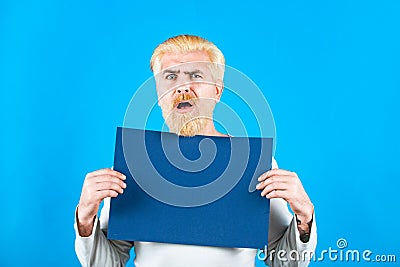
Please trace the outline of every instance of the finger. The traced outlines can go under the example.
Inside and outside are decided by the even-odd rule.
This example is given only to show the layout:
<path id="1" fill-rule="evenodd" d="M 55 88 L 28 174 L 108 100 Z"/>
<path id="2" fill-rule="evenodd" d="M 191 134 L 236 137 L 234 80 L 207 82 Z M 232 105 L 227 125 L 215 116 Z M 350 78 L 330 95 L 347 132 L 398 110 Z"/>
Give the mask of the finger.
<path id="1" fill-rule="evenodd" d="M 118 178 L 114 176 L 110 175 L 103 175 L 99 176 L 96 176 L 91 178 L 91 180 L 87 183 L 92 184 L 93 184 L 105 182 L 111 182 L 119 184 L 122 188 L 126 188 L 126 183 Z"/>
<path id="2" fill-rule="evenodd" d="M 101 200 L 104 200 L 104 198 L 111 197 L 117 197 L 119 195 L 118 192 L 117 192 L 113 190 L 101 190 L 103 191 L 98 191 L 96 195 L 97 198 Z"/>
<path id="3" fill-rule="evenodd" d="M 264 173 L 259 176 L 257 180 L 260 182 L 265 180 L 269 172 L 270 171 L 268 171 Z"/>
<path id="4" fill-rule="evenodd" d="M 273 183 L 278 182 L 283 183 L 287 183 L 289 180 L 290 179 L 289 176 L 274 176 L 262 181 L 256 185 L 256 189 L 258 189 L 260 190 Z"/>
<path id="5" fill-rule="evenodd" d="M 285 190 L 274 190 L 272 191 L 265 196 L 267 199 L 280 198 L 284 199 L 285 201 L 287 198 L 287 191 Z"/>
<path id="6" fill-rule="evenodd" d="M 108 169 L 103 169 L 90 173 L 90 177 L 93 177 L 105 175 L 111 175 L 116 177 L 122 180 L 125 180 L 126 178 L 127 177 L 123 174 L 117 171 L 107 168 Z"/>
<path id="7" fill-rule="evenodd" d="M 287 183 L 283 183 L 278 182 L 271 184 L 267 186 L 262 190 L 261 195 L 261 196 L 265 196 L 271 192 L 275 190 L 279 190 L 281 191 L 285 190 L 285 192 L 288 188 Z"/>
<path id="8" fill-rule="evenodd" d="M 293 174 L 294 173 L 286 170 L 280 169 L 272 169 L 263 174 L 258 178 L 258 181 L 262 181 L 271 177 L 275 175 L 286 176 L 292 176 Z"/>
<path id="9" fill-rule="evenodd" d="M 96 184 L 93 189 L 97 191 L 108 190 L 113 190 L 121 194 L 123 193 L 123 188 L 118 184 L 113 182 L 107 181 L 108 182 L 104 182 L 96 183 Z"/>
<path id="10" fill-rule="evenodd" d="M 117 177 L 109 175 L 101 175 L 103 176 L 99 176 L 91 177 L 85 180 L 84 185 L 85 188 L 89 189 L 98 188 L 98 184 L 101 183 L 105 183 L 110 182 L 118 184 L 120 187 L 125 188 L 127 187 L 126 183 L 125 183 Z"/>
<path id="11" fill-rule="evenodd" d="M 89 173 L 88 172 L 87 177 L 92 177 L 104 175 L 112 175 L 117 177 L 123 180 L 127 179 L 125 178 L 127 177 L 123 174 L 119 172 L 113 170 L 109 168 L 104 168 L 106 169 L 102 169 L 92 172 Z"/>

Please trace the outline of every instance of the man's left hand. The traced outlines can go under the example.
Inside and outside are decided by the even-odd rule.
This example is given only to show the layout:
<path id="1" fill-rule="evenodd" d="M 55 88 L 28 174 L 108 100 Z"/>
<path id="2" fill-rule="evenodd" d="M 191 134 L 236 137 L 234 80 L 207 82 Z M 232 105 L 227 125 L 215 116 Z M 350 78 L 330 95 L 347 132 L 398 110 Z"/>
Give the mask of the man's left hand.
<path id="1" fill-rule="evenodd" d="M 256 187 L 257 189 L 262 191 L 260 195 L 269 199 L 276 198 L 281 198 L 288 202 L 293 212 L 296 214 L 297 220 L 301 222 L 301 224 L 305 224 L 311 221 L 313 216 L 314 208 L 312 203 L 310 199 L 305 191 L 301 182 L 299 178 L 295 172 L 291 172 L 286 170 L 278 169 L 273 169 L 261 175 L 258 179 L 259 183 Z"/>

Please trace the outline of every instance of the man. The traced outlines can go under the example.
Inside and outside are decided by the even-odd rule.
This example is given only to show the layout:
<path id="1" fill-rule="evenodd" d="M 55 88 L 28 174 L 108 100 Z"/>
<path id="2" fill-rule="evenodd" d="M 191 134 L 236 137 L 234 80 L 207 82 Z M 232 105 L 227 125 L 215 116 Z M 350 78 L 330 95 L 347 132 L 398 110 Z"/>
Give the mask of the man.
<path id="1" fill-rule="evenodd" d="M 75 247 L 78 258 L 83 266 L 124 266 L 128 259 L 130 249 L 134 246 L 136 255 L 135 262 L 136 267 L 147 266 L 255 266 L 256 249 L 211 247 L 147 242 L 134 242 L 107 240 L 106 236 L 108 221 L 110 198 L 122 194 L 126 187 L 124 175 L 110 169 L 101 169 L 86 175 L 75 217 L 76 221 L 75 225 L 76 235 Z M 155 49 L 150 62 L 151 68 L 155 76 L 158 102 L 170 131 L 180 135 L 191 136 L 195 135 L 226 136 L 215 129 L 213 118 L 213 111 L 216 104 L 220 99 L 223 89 L 223 80 L 225 61 L 223 54 L 214 44 L 198 36 L 182 35 L 167 39 Z M 314 251 L 316 244 L 316 228 L 313 205 L 296 174 L 279 168 L 273 159 L 273 169 L 261 175 L 257 187 L 261 195 L 271 200 L 268 249 L 265 262 L 271 266 L 306 266 L 309 262 L 303 257 L 294 257 L 306 251 Z M 99 206 L 104 199 L 104 205 L 99 220 L 97 216 Z M 291 215 L 287 207 L 288 202 L 295 215 Z M 281 249 L 286 255 L 278 253 Z"/>

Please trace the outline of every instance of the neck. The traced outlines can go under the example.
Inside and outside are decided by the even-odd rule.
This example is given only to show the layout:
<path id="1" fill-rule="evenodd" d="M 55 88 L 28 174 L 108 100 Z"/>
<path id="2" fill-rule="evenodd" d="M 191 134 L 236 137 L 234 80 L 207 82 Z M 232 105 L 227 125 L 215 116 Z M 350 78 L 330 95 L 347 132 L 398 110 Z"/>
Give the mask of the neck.
<path id="1" fill-rule="evenodd" d="M 175 123 L 175 121 L 170 119 L 170 117 L 167 117 L 167 124 L 170 130 L 170 132 L 180 135 L 185 136 L 202 135 L 207 136 L 223 136 L 227 137 L 230 135 L 223 134 L 216 130 L 212 117 L 204 117 L 199 121 L 191 121 L 192 125 L 186 121 L 183 127 L 181 123 Z"/>
<path id="2" fill-rule="evenodd" d="M 229 136 L 220 132 L 216 130 L 214 123 L 215 122 L 211 119 L 207 119 L 207 122 L 205 126 L 202 130 L 197 133 L 197 135 L 212 136 Z"/>

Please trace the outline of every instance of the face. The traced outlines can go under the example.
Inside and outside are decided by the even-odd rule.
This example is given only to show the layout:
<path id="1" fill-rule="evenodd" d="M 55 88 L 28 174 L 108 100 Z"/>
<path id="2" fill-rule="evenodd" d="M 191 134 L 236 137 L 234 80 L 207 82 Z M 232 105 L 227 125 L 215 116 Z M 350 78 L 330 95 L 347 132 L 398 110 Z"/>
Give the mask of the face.
<path id="1" fill-rule="evenodd" d="M 212 64 L 206 52 L 201 51 L 186 53 L 168 53 L 163 56 L 161 60 L 161 72 L 155 77 L 158 97 L 158 102 L 162 110 L 163 116 L 171 132 L 174 132 L 180 135 L 192 136 L 198 134 L 211 124 L 213 112 L 215 105 L 220 99 L 222 92 L 222 81 L 216 79 L 212 72 Z"/>

